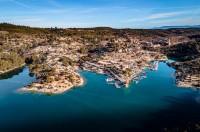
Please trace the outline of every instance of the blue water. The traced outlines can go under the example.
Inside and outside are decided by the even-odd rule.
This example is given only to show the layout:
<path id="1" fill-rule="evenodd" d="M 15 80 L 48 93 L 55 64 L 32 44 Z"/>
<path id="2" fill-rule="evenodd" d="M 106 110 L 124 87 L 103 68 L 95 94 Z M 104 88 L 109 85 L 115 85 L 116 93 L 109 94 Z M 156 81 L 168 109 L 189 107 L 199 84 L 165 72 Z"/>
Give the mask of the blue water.
<path id="1" fill-rule="evenodd" d="M 157 128 L 168 127 L 167 123 L 171 125 L 191 121 L 195 121 L 200 115 L 200 94 L 193 89 L 177 87 L 174 83 L 174 69 L 170 68 L 164 63 L 160 62 L 158 71 L 153 71 L 147 70 L 147 78 L 143 79 L 137 84 L 131 83 L 130 87 L 117 89 L 112 85 L 107 84 L 105 80 L 106 76 L 88 72 L 81 71 L 80 74 L 85 78 L 86 82 L 84 86 L 70 90 L 62 94 L 54 95 L 48 96 L 50 95 L 35 93 L 21 93 L 17 92 L 17 89 L 35 80 L 35 77 L 30 77 L 28 68 L 26 66 L 22 72 L 8 79 L 0 80 L 0 132 L 19 131 L 68 131 L 78 131 L 82 130 L 93 131 L 121 131 L 144 130 L 148 127 L 148 130 Z"/>

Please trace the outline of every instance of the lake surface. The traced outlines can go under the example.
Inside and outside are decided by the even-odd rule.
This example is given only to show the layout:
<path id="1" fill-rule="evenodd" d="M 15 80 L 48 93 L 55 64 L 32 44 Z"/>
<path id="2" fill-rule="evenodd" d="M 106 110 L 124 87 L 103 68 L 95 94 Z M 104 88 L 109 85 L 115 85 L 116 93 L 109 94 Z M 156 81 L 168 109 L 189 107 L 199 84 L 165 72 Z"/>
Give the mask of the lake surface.
<path id="1" fill-rule="evenodd" d="M 35 80 L 35 77 L 30 77 L 28 68 L 26 66 L 22 71 L 10 78 L 6 79 L 0 80 L 0 132 L 19 131 L 24 132 L 37 131 L 53 131 L 57 132 L 62 131 L 78 131 L 82 130 L 93 131 L 128 131 L 139 130 L 143 131 L 152 130 L 161 130 L 161 128 L 168 127 L 175 125 L 181 125 L 190 121 L 199 121 L 200 117 L 200 93 L 193 89 L 177 87 L 174 83 L 174 69 L 168 67 L 165 62 L 160 62 L 159 65 L 158 71 L 153 71 L 147 70 L 147 78 L 141 80 L 138 84 L 132 83 L 129 88 L 122 88 L 118 89 L 111 85 L 107 84 L 105 80 L 106 76 L 88 72 L 81 71 L 80 74 L 86 79 L 86 83 L 84 86 L 72 89 L 62 94 L 54 95 L 49 96 L 49 95 L 37 93 L 21 93 L 17 92 L 17 89 Z"/>

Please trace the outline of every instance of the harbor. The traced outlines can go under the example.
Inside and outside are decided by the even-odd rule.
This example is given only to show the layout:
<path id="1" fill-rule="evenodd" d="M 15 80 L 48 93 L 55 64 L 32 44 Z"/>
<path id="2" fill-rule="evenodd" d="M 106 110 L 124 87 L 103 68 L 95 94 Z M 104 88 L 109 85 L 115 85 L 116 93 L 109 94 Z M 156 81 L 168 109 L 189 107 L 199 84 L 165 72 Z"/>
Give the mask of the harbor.
<path id="1" fill-rule="evenodd" d="M 125 89 L 119 83 L 120 88 L 115 88 L 115 84 L 108 85 L 106 80 L 116 83 L 114 79 L 107 79 L 111 76 L 99 75 L 93 72 L 83 71 L 78 72 L 88 81 L 80 88 L 75 88 L 61 94 L 53 95 L 49 95 L 37 93 L 31 94 L 24 94 L 12 91 L 25 85 L 16 82 L 23 80 L 24 83 L 28 84 L 35 81 L 36 77 L 30 77 L 28 67 L 24 68 L 23 72 L 12 78 L 0 81 L 1 89 L 0 88 L 1 100 L 1 125 L 0 123 L 1 128 L 8 126 L 10 129 L 10 124 L 19 124 L 24 126 L 24 122 L 31 122 L 46 129 L 48 125 L 48 121 L 59 118 L 61 123 L 65 124 L 66 122 L 69 124 L 61 127 L 68 129 L 69 127 L 74 128 L 78 124 L 71 122 L 74 117 L 80 118 L 80 114 L 85 121 L 89 118 L 85 114 L 86 109 L 90 114 L 89 116 L 94 119 L 89 123 L 101 128 L 102 123 L 105 129 L 111 126 L 117 131 L 116 125 L 121 126 L 122 123 L 124 126 L 135 127 L 131 124 L 137 125 L 137 127 L 143 126 L 144 122 L 143 117 L 151 121 L 151 125 L 155 123 L 157 125 L 154 120 L 151 119 L 155 117 L 150 113 L 160 113 L 160 110 L 167 109 L 174 110 L 178 113 L 169 112 L 170 116 L 162 116 L 164 119 L 168 118 L 168 121 L 176 123 L 179 119 L 172 119 L 171 116 L 181 117 L 187 115 L 191 117 L 199 115 L 199 107 L 198 103 L 199 95 L 196 90 L 177 87 L 172 80 L 173 78 L 168 76 L 173 75 L 174 70 L 166 65 L 166 63 L 161 62 L 159 65 L 159 69 L 157 72 L 150 70 L 143 71 L 140 73 L 149 79 L 140 80 L 137 85 L 131 81 L 129 88 Z M 176 105 L 180 104 L 179 100 L 162 100 L 167 97 L 176 98 L 183 100 L 181 107 L 175 107 Z M 191 109 L 187 110 L 189 106 L 192 108 L 197 109 L 198 105 L 198 114 L 195 114 Z M 48 126 L 51 128 L 55 126 L 55 128 L 59 128 L 56 121 L 54 125 Z M 97 123 L 102 116 L 107 118 L 100 121 L 101 125 Z M 123 123 L 115 119 L 124 119 Z M 26 104 L 27 107 L 21 107 L 21 104 Z M 189 96 L 180 96 L 187 93 Z M 164 85 L 163 85 L 162 81 L 168 82 Z M 169 103 L 174 106 L 169 108 Z M 178 112 L 184 109 L 184 113 Z M 69 117 L 65 120 L 62 120 L 64 117 Z M 167 113 L 161 111 L 164 115 Z M 19 104 L 19 108 L 15 106 Z M 39 118 L 41 122 L 37 122 Z M 84 126 L 88 126 L 88 124 L 84 124 Z M 14 126 L 15 130 L 18 126 Z M 106 110 L 109 114 L 105 113 Z M 46 123 L 45 128 L 43 125 Z M 185 104 L 188 100 L 189 102 Z M 48 110 L 51 112 L 46 112 Z M 20 111 L 22 112 L 15 112 Z"/>
<path id="2" fill-rule="evenodd" d="M 146 78 L 147 78 L 145 70 L 144 72 L 140 73 L 137 77 L 133 78 L 132 82 L 136 83 L 136 84 L 140 81 Z"/>
<path id="3" fill-rule="evenodd" d="M 121 85 L 124 86 L 125 84 L 121 82 L 123 80 L 120 81 L 119 79 L 121 78 L 116 78 L 111 75 L 113 74 L 109 74 L 109 78 L 106 79 L 107 84 L 111 84 L 115 86 L 117 88 L 122 88 L 120 87 Z M 146 71 L 142 71 L 142 72 L 132 79 L 132 83 L 133 82 L 136 84 L 143 79 L 147 78 L 146 74 L 147 72 Z"/>

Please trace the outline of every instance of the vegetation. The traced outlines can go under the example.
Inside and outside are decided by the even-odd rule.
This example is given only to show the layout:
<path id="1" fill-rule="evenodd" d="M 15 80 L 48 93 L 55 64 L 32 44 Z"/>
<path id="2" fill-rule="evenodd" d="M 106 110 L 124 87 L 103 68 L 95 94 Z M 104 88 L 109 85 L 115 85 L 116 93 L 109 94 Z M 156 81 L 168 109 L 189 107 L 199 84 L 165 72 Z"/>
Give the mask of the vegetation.
<path id="1" fill-rule="evenodd" d="M 178 71 L 190 74 L 192 75 L 193 74 L 199 74 L 199 75 L 200 78 L 200 73 L 199 73 L 200 69 L 200 60 L 195 60 L 197 61 L 191 61 L 177 62 L 179 63 L 175 62 L 168 64 L 173 67 Z"/>
<path id="2" fill-rule="evenodd" d="M 164 47 L 166 48 L 162 49 L 162 52 L 168 56 L 179 60 L 179 62 L 175 62 L 169 63 L 169 66 L 171 66 L 176 69 L 175 76 L 176 76 L 176 80 L 189 83 L 192 85 L 190 86 L 199 87 L 200 87 L 200 83 L 199 80 L 187 79 L 188 76 L 192 76 L 198 78 L 200 78 L 200 42 L 196 41 L 197 42 L 191 42 L 175 45 L 168 47 Z"/>
<path id="3" fill-rule="evenodd" d="M 51 68 L 46 64 L 44 62 L 46 59 L 46 55 L 44 54 L 33 54 L 33 55 L 26 58 L 26 63 L 29 64 L 29 68 L 31 72 L 35 74 L 37 78 L 42 78 L 41 82 L 42 81 L 47 81 L 49 82 L 52 81 L 48 78 L 46 77 L 49 76 L 54 75 L 55 69 Z"/>
<path id="4" fill-rule="evenodd" d="M 25 67 L 21 67 L 19 68 L 18 68 L 14 70 L 12 70 L 3 74 L 0 74 L 0 80 L 5 79 L 11 78 L 16 75 L 21 74 L 19 73 L 23 72 L 23 68 Z"/>
<path id="5" fill-rule="evenodd" d="M 69 58 L 64 56 L 64 58 L 63 56 L 60 60 L 63 64 L 63 65 L 67 67 L 67 66 L 72 65 L 73 65 L 74 61 Z"/>
<path id="6" fill-rule="evenodd" d="M 10 33 L 15 33 L 30 34 L 40 34 L 49 33 L 49 30 L 48 29 L 38 28 L 31 28 L 27 26 L 20 26 L 7 23 L 0 23 L 0 30 L 3 31 L 8 31 Z"/>
<path id="7" fill-rule="evenodd" d="M 168 56 L 173 58 L 177 58 L 183 61 L 185 61 L 197 58 L 198 57 L 200 57 L 200 42 L 187 42 L 189 43 L 185 43 L 171 46 L 166 48 L 166 47 L 162 49 L 162 52 Z"/>
<path id="8" fill-rule="evenodd" d="M 4 72 L 7 71 L 8 71 L 14 68 L 17 68 L 23 65 L 24 63 L 24 59 L 17 54 L 15 53 L 10 54 L 6 53 L 0 53 L 0 71 Z"/>
<path id="9" fill-rule="evenodd" d="M 160 48 L 161 52 L 170 57 L 181 59 L 181 61 L 186 61 L 180 66 L 178 66 L 177 70 L 182 72 L 186 71 L 195 74 L 199 72 L 199 61 L 192 62 L 192 60 L 198 58 L 200 53 L 200 44 L 199 40 L 200 33 L 200 29 L 169 29 L 165 30 L 151 29 L 148 30 L 144 29 L 115 29 L 107 27 L 85 28 L 75 28 L 61 29 L 56 27 L 54 28 L 34 28 L 6 23 L 0 23 L 0 71 L 5 71 L 19 66 L 25 62 L 29 66 L 31 73 L 40 79 L 41 83 L 49 83 L 55 80 L 59 80 L 63 73 L 58 74 L 55 68 L 53 67 L 55 59 L 58 59 L 59 65 L 63 70 L 77 65 L 81 66 L 86 61 L 92 61 L 96 62 L 101 59 L 101 55 L 105 53 L 116 52 L 126 52 L 129 48 L 134 55 L 135 51 L 135 56 L 139 56 L 137 50 L 143 49 L 145 50 L 158 52 Z M 190 42 L 169 46 L 165 46 L 169 44 L 168 40 L 173 37 L 177 38 L 182 37 Z M 70 54 L 75 54 L 76 59 L 67 57 L 60 51 L 57 52 L 57 47 L 65 50 L 68 49 Z M 116 73 L 120 72 L 127 76 L 131 74 L 131 69 L 127 69 L 122 71 L 116 69 Z M 68 76 L 69 81 L 74 82 L 75 80 L 73 76 L 69 74 Z M 60 55 L 50 56 L 52 49 Z M 137 62 L 138 66 L 142 66 L 146 59 Z M 154 43 L 156 45 L 160 45 L 161 48 L 153 47 Z M 47 51 L 40 51 L 43 47 Z M 46 63 L 48 58 L 49 57 L 50 62 Z M 159 54 L 158 56 L 155 58 L 159 58 Z"/>

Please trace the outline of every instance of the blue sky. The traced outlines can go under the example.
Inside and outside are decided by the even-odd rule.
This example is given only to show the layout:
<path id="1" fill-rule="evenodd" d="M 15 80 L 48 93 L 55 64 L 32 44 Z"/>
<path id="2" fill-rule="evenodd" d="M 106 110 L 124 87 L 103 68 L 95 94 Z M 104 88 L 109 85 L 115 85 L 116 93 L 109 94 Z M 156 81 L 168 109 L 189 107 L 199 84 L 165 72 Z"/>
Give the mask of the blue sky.
<path id="1" fill-rule="evenodd" d="M 107 26 L 115 28 L 149 28 L 162 26 L 183 25 L 200 25 L 200 0 L 0 0 L 0 22 L 7 22 L 15 24 L 31 26 L 36 27 L 61 27 L 65 28 L 70 27 L 88 27 Z"/>

